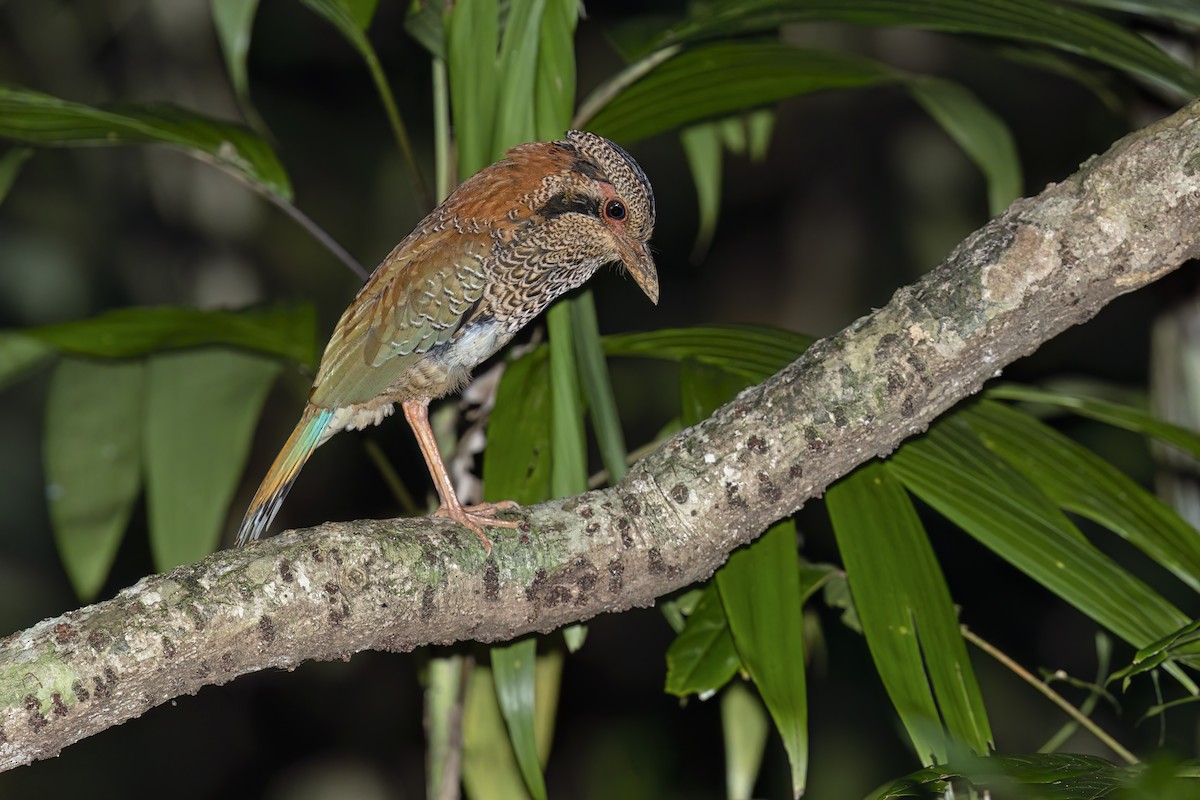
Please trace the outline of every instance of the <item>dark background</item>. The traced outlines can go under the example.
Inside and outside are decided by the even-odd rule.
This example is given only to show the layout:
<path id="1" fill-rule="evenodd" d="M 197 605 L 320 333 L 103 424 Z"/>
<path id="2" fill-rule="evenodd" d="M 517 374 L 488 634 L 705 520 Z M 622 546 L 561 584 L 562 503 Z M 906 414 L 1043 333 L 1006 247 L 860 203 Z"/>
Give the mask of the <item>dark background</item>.
<path id="1" fill-rule="evenodd" d="M 654 244 L 662 285 L 660 306 L 651 307 L 629 280 L 609 271 L 592 280 L 603 332 L 722 322 L 770 324 L 818 336 L 833 332 L 887 301 L 894 289 L 917 278 L 987 218 L 985 186 L 978 170 L 901 89 L 877 89 L 806 96 L 780 105 L 767 161 L 727 158 L 721 221 L 708 253 L 691 259 L 698 215 L 691 180 L 676 134 L 627 144 L 655 185 L 659 222 Z M 0 207 L 0 329 L 86 318 L 109 308 L 158 304 L 232 307 L 284 301 L 316 303 L 324 336 L 357 289 L 358 280 L 297 225 L 227 175 L 166 149 L 133 147 L 38 151 Z M 183 698 L 68 749 L 62 756 L 0 775 L 0 797 L 117 796 L 422 797 L 423 791 L 420 668 L 424 656 L 362 653 L 347 662 L 308 664 L 291 673 L 265 673 Z M 295 1 L 262 0 L 250 54 L 251 93 L 295 186 L 296 203 L 369 268 L 421 217 L 361 58 L 329 25 Z M 681 704 L 661 691 L 671 630 L 654 609 L 593 620 L 584 651 L 568 658 L 548 783 L 555 797 L 723 797 L 720 715 L 714 702 Z M 238 116 L 204 0 L 0 1 L 0 80 L 83 102 L 167 100 L 217 117 Z M 809 44 L 850 49 L 910 70 L 952 77 L 975 91 L 1013 130 L 1026 174 L 1026 194 L 1063 177 L 1124 133 L 1170 110 L 1129 84 L 1098 72 L 1117 109 L 1078 84 L 999 59 L 986 43 L 917 32 L 813 26 L 797 32 Z M 860 638 L 819 607 L 821 629 L 810 674 L 811 798 L 855 797 L 916 767 Z M 0 634 L 78 606 L 53 549 L 43 494 L 40 443 L 46 371 L 0 393 Z M 1093 624 L 929 514 L 934 543 L 964 621 L 1029 667 L 1061 668 L 1085 680 L 1095 676 Z M 1018 381 L 1077 374 L 1135 388 L 1145 385 L 1151 321 L 1194 287 L 1194 275 L 1185 271 L 1122 301 L 1006 372 Z M 366 436 L 378 440 L 418 494 L 428 481 L 407 427 L 393 422 L 364 434 L 337 437 L 308 465 L 274 529 L 397 513 L 397 506 L 363 451 Z M 430 67 L 425 52 L 402 32 L 404 3 L 382 1 L 371 34 L 430 178 Z M 1000 750 L 1033 751 L 1062 723 L 1062 715 L 992 661 L 976 662 Z M 674 372 L 661 366 L 619 361 L 612 370 L 631 446 L 643 443 L 674 413 Z M 271 395 L 229 529 L 300 411 L 311 376 L 290 366 Z M 622 20 L 592 7 L 577 36 L 580 97 L 622 65 L 604 31 Z M 1073 421 L 1064 427 L 1142 479 L 1149 479 L 1150 460 L 1140 440 Z M 152 571 L 140 508 L 102 598 Z M 1151 699 L 1133 695 L 1123 716 L 1099 715 L 1123 741 L 1152 745 L 1160 732 L 1154 723 L 1132 724 Z M 838 562 L 819 503 L 800 515 L 807 559 Z M 787 774 L 782 749 L 772 740 L 758 794 L 785 797 Z M 1172 716 L 1167 739 L 1183 755 L 1194 749 L 1194 714 Z M 1108 755 L 1092 739 L 1077 735 L 1067 749 Z M 1170 598 L 1191 614 L 1196 604 L 1187 596 Z"/>

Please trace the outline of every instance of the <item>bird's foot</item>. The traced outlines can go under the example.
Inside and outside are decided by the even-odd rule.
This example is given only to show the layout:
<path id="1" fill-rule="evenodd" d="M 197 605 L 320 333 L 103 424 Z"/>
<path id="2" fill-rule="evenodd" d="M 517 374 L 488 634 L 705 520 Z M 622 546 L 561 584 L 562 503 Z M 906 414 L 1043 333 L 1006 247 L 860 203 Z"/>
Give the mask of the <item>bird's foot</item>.
<path id="1" fill-rule="evenodd" d="M 468 506 L 441 506 L 432 516 L 448 518 L 474 532 L 480 540 L 486 552 L 490 553 L 493 544 L 484 532 L 483 527 L 517 528 L 520 524 L 520 520 L 495 519 L 495 514 L 503 510 L 518 508 L 518 504 L 512 500 L 492 503 L 484 503 Z"/>

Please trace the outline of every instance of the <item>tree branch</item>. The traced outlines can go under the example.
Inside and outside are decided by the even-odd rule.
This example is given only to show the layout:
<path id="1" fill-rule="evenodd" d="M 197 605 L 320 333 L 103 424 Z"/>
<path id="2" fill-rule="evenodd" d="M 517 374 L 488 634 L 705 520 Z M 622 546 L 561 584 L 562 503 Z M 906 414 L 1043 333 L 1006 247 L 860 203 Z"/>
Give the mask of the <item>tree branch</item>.
<path id="1" fill-rule="evenodd" d="M 465 639 L 498 641 L 637 606 L 712 574 L 733 550 L 871 457 L 886 454 L 1013 361 L 1070 326 L 1083 322 L 1116 297 L 1162 277 L 1200 250 L 1200 105 L 1196 104 L 1122 140 L 1064 182 L 1016 204 L 964 241 L 945 262 L 917 283 L 898 291 L 888 305 L 809 349 L 802 358 L 641 461 L 615 487 L 524 509 L 522 529 L 499 535 L 488 558 L 471 533 L 431 518 L 333 523 L 281 535 L 243 550 L 222 551 L 191 566 L 143 579 L 113 599 L 50 619 L 0 641 L 0 770 L 41 758 L 175 697 L 250 672 L 373 649 L 399 651 Z"/>

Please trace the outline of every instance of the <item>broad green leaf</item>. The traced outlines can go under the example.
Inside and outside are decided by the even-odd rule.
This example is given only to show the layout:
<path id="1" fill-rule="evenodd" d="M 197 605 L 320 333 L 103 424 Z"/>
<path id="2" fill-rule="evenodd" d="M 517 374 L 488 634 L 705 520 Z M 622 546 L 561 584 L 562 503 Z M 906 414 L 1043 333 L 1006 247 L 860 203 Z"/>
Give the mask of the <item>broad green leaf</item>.
<path id="1" fill-rule="evenodd" d="M 943 762 L 951 755 L 942 722 L 951 736 L 981 755 L 987 752 L 992 738 L 983 701 L 959 628 L 950 594 L 922 525 L 905 490 L 880 463 L 867 464 L 829 489 L 826 502 L 846 570 L 854 602 L 875 666 L 921 760 L 927 764 Z"/>
<path id="2" fill-rule="evenodd" d="M 730 800 L 752 800 L 754 788 L 761 766 L 767 740 L 768 726 L 767 716 L 761 703 L 742 682 L 736 682 L 728 687 L 721 697 L 721 712 L 725 751 L 726 783 L 726 797 Z"/>
<path id="3" fill-rule="evenodd" d="M 754 682 L 780 733 L 791 767 L 791 783 L 794 796 L 800 797 L 805 787 L 808 761 L 807 708 L 802 608 L 803 598 L 800 585 L 794 521 L 788 520 L 773 526 L 751 546 L 735 552 L 717 573 L 715 579 L 739 658 Z"/>
<path id="4" fill-rule="evenodd" d="M 602 462 L 608 473 L 610 484 L 619 481 L 626 471 L 626 445 L 601 341 L 593 296 L 590 290 L 585 290 L 576 297 L 568 300 L 576 358 L 587 406 L 597 440 Z"/>
<path id="5" fill-rule="evenodd" d="M 740 663 L 729 628 L 716 584 L 710 582 L 688 617 L 684 629 L 669 646 L 666 656 L 667 668 L 665 692 L 682 697 L 695 693 L 705 699 L 729 682 L 736 673 Z"/>
<path id="6" fill-rule="evenodd" d="M 467 797 L 473 800 L 528 800 L 530 794 L 516 761 L 508 732 L 498 704 L 494 677 L 491 669 L 477 665 L 471 671 L 466 701 L 463 713 L 462 742 L 462 775 Z M 561 653 L 551 652 L 537 657 L 534 702 L 535 711 L 534 730 L 539 757 L 544 762 L 550 750 L 563 662 Z"/>
<path id="7" fill-rule="evenodd" d="M 286 173 L 269 145 L 249 129 L 166 104 L 119 105 L 97 108 L 22 88 L 0 85 L 0 137 L 39 146 L 113 145 L 138 143 L 163 144 L 179 148 L 189 155 L 211 163 L 247 180 L 252 184 L 289 202 L 292 194 Z"/>
<path id="8" fill-rule="evenodd" d="M 4 200 L 16 179 L 21 167 L 34 151 L 30 148 L 20 147 L 13 147 L 8 149 L 0 159 L 0 203 Z"/>
<path id="9" fill-rule="evenodd" d="M 692 261 L 699 261 L 707 250 L 714 234 L 719 214 L 722 178 L 721 122 L 712 122 L 685 128 L 680 135 L 696 189 L 699 211 L 699 226 L 692 252 Z"/>
<path id="10" fill-rule="evenodd" d="M 747 155 L 753 161 L 763 161 L 766 157 L 774 127 L 775 119 L 775 113 L 769 109 L 761 109 L 742 116 L 746 128 L 747 138 Z"/>
<path id="11" fill-rule="evenodd" d="M 232 85 L 244 112 L 252 113 L 248 80 L 247 61 L 253 26 L 259 0 L 210 0 L 214 25 Z"/>
<path id="12" fill-rule="evenodd" d="M 288 359 L 303 364 L 316 365 L 315 313 L 311 305 L 252 309 L 237 312 L 207 311 L 185 307 L 140 307 L 114 310 L 90 319 L 29 329 L 21 332 L 70 354 L 121 358 L 143 355 L 156 351 L 214 344 L 230 345 Z"/>
<path id="13" fill-rule="evenodd" d="M 257 420 L 271 385 L 283 366 L 277 359 L 218 347 L 157 354 L 148 360 L 145 372 L 146 396 L 145 403 L 144 456 L 150 541 L 155 567 L 160 572 L 195 561 L 217 549 L 235 491 L 244 470 Z"/>
<path id="14" fill-rule="evenodd" d="M 755 683 L 781 735 L 790 762 L 792 789 L 797 798 L 803 793 L 807 771 L 807 702 L 805 686 L 802 606 L 806 595 L 800 579 L 800 563 L 796 548 L 795 523 L 787 519 L 772 526 L 756 542 L 734 553 L 716 574 L 715 583 L 740 662 Z M 710 364 L 684 360 L 681 372 L 682 416 L 685 426 L 704 418 L 753 380 Z"/>
<path id="15" fill-rule="evenodd" d="M 550 496 L 550 397 L 548 351 L 543 346 L 507 364 L 497 392 L 495 406 L 488 424 L 488 443 L 483 460 L 484 495 L 490 500 L 510 499 L 522 504 L 541 502 Z"/>
<path id="16" fill-rule="evenodd" d="M 793 96 L 824 89 L 859 87 L 899 81 L 899 76 L 886 67 L 854 56 L 799 48 L 772 42 L 728 42 L 698 46 L 668 59 L 606 103 L 589 122 L 589 129 L 609 138 L 628 141 L 776 102 Z"/>
<path id="17" fill-rule="evenodd" d="M 674 361 L 690 360 L 717 367 L 743 377 L 747 384 L 764 380 L 795 360 L 814 340 L 785 330 L 761 326 L 700 326 L 606 336 L 603 340 L 605 352 L 613 356 L 633 356 Z"/>
<path id="18" fill-rule="evenodd" d="M 583 408 L 576 363 L 570 306 L 560 302 L 545 314 L 549 333 L 549 369 L 551 410 L 551 470 L 550 489 L 552 497 L 566 497 L 584 492 L 587 488 L 587 455 L 583 419 Z"/>
<path id="19" fill-rule="evenodd" d="M 1136 546 L 1195 590 L 1200 592 L 1200 534 L 1171 509 L 1106 461 L 1060 433 L 1022 412 L 991 401 L 984 401 L 965 411 L 965 418 L 987 447 L 1018 469 L 1061 507 L 1105 526 Z"/>
<path id="20" fill-rule="evenodd" d="M 534 93 L 536 139 L 549 140 L 559 138 L 569 126 L 575 103 L 576 78 L 573 39 L 581 6 L 578 0 L 546 0 L 541 22 Z"/>
<path id="21" fill-rule="evenodd" d="M 932 427 L 925 436 L 907 443 L 886 464 L 907 488 L 990 549 L 1086 615 L 1138 648 L 1166 635 L 1190 621 L 1186 616 L 1122 567 L 1095 548 L 1037 486 L 985 447 L 963 418 L 952 416 Z"/>
<path id="22" fill-rule="evenodd" d="M 0 389 L 20 378 L 51 358 L 55 352 L 53 348 L 37 339 L 21 333 L 0 333 Z"/>
<path id="23" fill-rule="evenodd" d="M 1200 77 L 1148 41 L 1095 14 L 1038 0 L 811 0 L 750 0 L 738 3 L 714 3 L 698 5 L 695 15 L 668 30 L 655 45 L 659 47 L 776 30 L 782 24 L 825 21 L 870 26 L 912 27 L 942 32 L 978 35 L 1044 45 L 1093 59 L 1165 88 L 1184 98 L 1200 93 Z"/>
<path id="24" fill-rule="evenodd" d="M 143 366 L 139 361 L 100 362 L 66 358 L 59 363 L 52 378 L 47 399 L 43 445 L 47 499 L 56 545 L 73 588 L 81 599 L 92 600 L 102 588 L 131 515 L 141 485 Z"/>
<path id="25" fill-rule="evenodd" d="M 539 761 L 534 729 L 535 709 L 536 639 L 526 638 L 512 645 L 491 647 L 490 651 L 497 699 L 501 713 L 506 723 L 513 749 L 525 783 L 535 800 L 546 800 L 546 790 Z"/>
<path id="26" fill-rule="evenodd" d="M 1082 416 L 1137 433 L 1151 436 L 1181 449 L 1200 459 L 1200 433 L 1157 418 L 1146 410 L 1080 394 L 1045 390 L 1016 384 L 1002 384 L 986 390 L 985 396 L 994 399 L 1001 399 L 1049 405 L 1067 410 Z"/>
<path id="27" fill-rule="evenodd" d="M 539 44 L 542 28 L 542 14 L 548 0 L 512 0 L 501 38 L 498 68 L 500 79 L 492 144 L 492 158 L 496 158 L 510 147 L 536 138 L 535 106 Z"/>
<path id="28" fill-rule="evenodd" d="M 459 173 L 464 177 L 474 174 L 493 161 L 493 130 L 499 86 L 498 63 L 499 29 L 497 0 L 459 0 L 453 6 L 448 19 L 448 67 L 451 105 L 456 139 Z"/>
<path id="29" fill-rule="evenodd" d="M 984 174 L 987 181 L 990 214 L 997 215 L 1022 193 L 1022 172 L 1013 137 L 1004 121 L 979 101 L 977 97 L 960 85 L 939 79 L 925 78 L 914 78 L 907 81 L 908 90 L 930 115 L 976 164 Z"/>

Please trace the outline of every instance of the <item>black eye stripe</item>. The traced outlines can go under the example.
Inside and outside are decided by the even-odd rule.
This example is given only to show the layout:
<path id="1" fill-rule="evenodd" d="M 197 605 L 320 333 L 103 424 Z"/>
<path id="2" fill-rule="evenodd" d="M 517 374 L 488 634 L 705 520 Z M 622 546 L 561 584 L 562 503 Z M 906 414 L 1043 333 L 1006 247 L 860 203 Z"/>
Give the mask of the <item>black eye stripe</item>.
<path id="1" fill-rule="evenodd" d="M 544 218 L 549 218 L 568 213 L 579 213 L 597 217 L 601 216 L 599 201 L 593 197 L 561 193 L 550 197 L 537 213 Z"/>
<path id="2" fill-rule="evenodd" d="M 615 221 L 619 221 L 624 220 L 627 214 L 624 204 L 617 200 L 610 200 L 605 206 L 604 212 L 607 217 Z"/>

